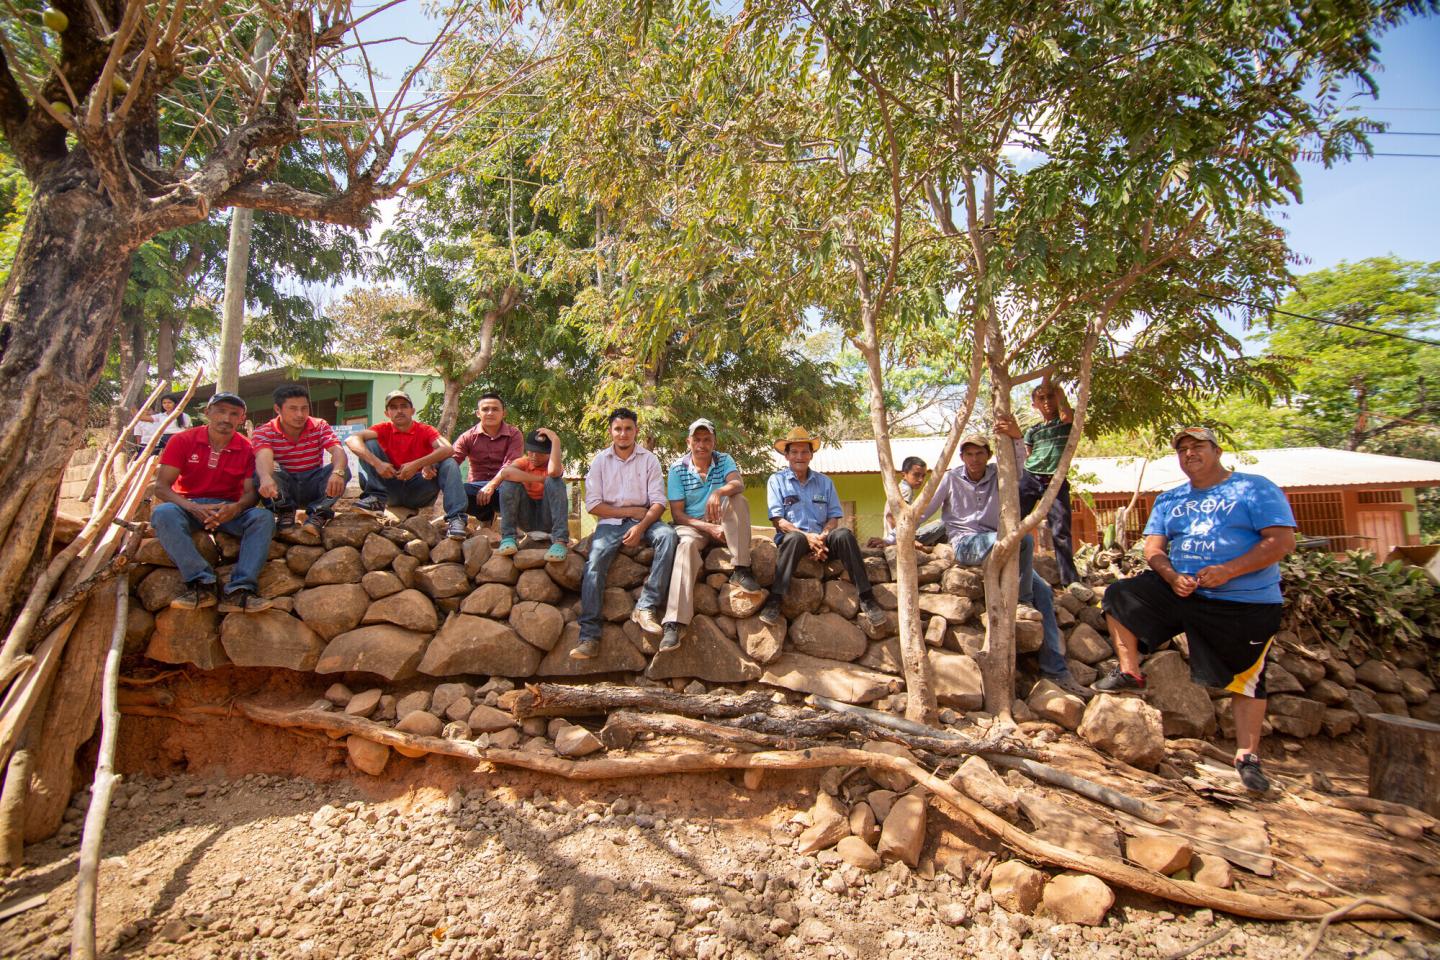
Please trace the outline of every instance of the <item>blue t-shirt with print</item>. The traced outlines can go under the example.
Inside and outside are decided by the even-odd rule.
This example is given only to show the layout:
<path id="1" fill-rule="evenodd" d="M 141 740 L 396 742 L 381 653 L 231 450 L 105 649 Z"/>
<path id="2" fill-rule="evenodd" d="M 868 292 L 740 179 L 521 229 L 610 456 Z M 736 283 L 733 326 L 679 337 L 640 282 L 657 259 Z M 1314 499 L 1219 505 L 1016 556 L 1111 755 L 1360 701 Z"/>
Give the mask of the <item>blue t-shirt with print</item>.
<path id="1" fill-rule="evenodd" d="M 672 464 L 668 472 L 666 497 L 670 500 L 683 500 L 685 513 L 692 518 L 704 519 L 706 502 L 713 491 L 724 485 L 726 477 L 731 473 L 738 472 L 738 468 L 730 454 L 717 452 L 712 455 L 710 468 L 703 477 L 694 470 L 690 453 L 686 454 Z"/>
<path id="2" fill-rule="evenodd" d="M 1194 491 L 1188 482 L 1164 493 L 1156 500 L 1143 534 L 1165 536 L 1169 541 L 1169 561 L 1180 574 L 1195 575 L 1203 567 L 1225 563 L 1244 555 L 1260 541 L 1262 528 L 1280 526 L 1297 527 L 1292 511 L 1283 491 L 1265 477 L 1233 471 L 1227 479 L 1209 488 Z M 1236 577 L 1217 588 L 1199 587 L 1195 593 L 1208 598 L 1235 602 L 1282 603 L 1279 563 Z"/>

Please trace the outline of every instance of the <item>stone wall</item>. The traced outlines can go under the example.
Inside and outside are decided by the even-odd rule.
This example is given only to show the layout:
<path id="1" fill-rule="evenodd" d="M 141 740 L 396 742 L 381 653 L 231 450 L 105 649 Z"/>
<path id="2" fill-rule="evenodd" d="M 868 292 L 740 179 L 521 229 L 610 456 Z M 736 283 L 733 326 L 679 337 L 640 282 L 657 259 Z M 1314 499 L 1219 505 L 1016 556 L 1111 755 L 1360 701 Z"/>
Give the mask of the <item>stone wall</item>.
<path id="1" fill-rule="evenodd" d="M 278 534 L 260 577 L 260 593 L 277 601 L 271 611 L 248 615 L 168 608 L 183 586 L 158 541 L 146 540 L 137 556 L 127 652 L 134 657 L 210 670 L 226 666 L 277 668 L 316 674 L 317 687 L 333 682 L 374 687 L 374 716 L 393 712 L 407 693 L 449 682 L 467 703 L 436 712 L 455 721 L 520 680 L 591 677 L 640 683 L 760 686 L 903 710 L 903 680 L 895 614 L 878 628 L 859 615 L 857 593 L 837 564 L 802 560 L 778 625 L 766 626 L 757 616 L 766 594 L 746 594 L 727 582 L 732 561 L 724 547 L 709 550 L 695 592 L 696 616 L 680 649 L 655 656 L 656 641 L 628 619 L 651 560 L 649 549 L 623 551 L 611 568 L 604 600 L 601 653 L 591 661 L 568 657 L 578 638 L 578 593 L 588 541 L 582 541 L 563 563 L 546 563 L 543 544 L 528 544 L 514 557 L 497 556 L 485 534 L 447 541 L 438 522 L 419 515 L 386 525 L 364 513 L 344 512 L 327 526 L 320 543 L 306 543 L 298 529 Z M 1272 652 L 1270 725 L 1288 736 L 1339 735 L 1354 727 L 1361 713 L 1377 710 L 1435 718 L 1440 708 L 1431 677 L 1409 666 L 1371 660 L 1356 664 L 1324 650 L 1308 651 L 1283 634 Z M 974 655 L 984 644 L 983 587 L 979 569 L 957 566 L 947 545 L 920 556 L 922 625 L 942 707 L 960 711 L 980 709 L 984 695 Z M 1204 736 L 1230 732 L 1228 697 L 1189 682 L 1183 643 L 1146 661 L 1153 697 L 1168 736 Z M 1085 684 L 1114 663 L 1096 588 L 1076 585 L 1057 592 L 1056 607 L 1072 671 Z M 1017 626 L 1020 663 L 1018 718 L 1037 716 L 1075 730 L 1085 705 L 1048 684 L 1032 682 L 1041 633 L 1039 621 L 1023 620 Z M 890 612 L 896 607 L 891 551 L 865 557 L 878 601 Z M 234 537 L 196 535 L 197 544 L 225 576 L 239 546 Z M 769 538 L 752 541 L 753 572 L 763 587 L 774 582 L 775 547 Z"/>

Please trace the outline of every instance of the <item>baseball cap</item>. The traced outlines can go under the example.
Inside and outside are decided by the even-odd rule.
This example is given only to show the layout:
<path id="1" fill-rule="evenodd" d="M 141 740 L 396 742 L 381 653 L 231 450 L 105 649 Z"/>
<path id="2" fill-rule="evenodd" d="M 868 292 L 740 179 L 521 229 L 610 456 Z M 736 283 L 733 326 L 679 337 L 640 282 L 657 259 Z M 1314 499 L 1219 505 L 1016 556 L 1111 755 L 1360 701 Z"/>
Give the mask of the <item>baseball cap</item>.
<path id="1" fill-rule="evenodd" d="M 207 404 L 207 408 L 218 403 L 225 403 L 233 405 L 242 409 L 247 409 L 246 403 L 239 395 L 229 392 L 216 392 L 210 399 Z"/>
<path id="2" fill-rule="evenodd" d="M 1180 440 L 1186 436 L 1197 440 L 1207 441 L 1219 448 L 1220 444 L 1215 434 L 1210 428 L 1198 426 L 1184 427 L 1176 433 L 1172 439 L 1172 448 L 1176 448 Z"/>
<path id="3" fill-rule="evenodd" d="M 392 401 L 399 398 L 404 398 L 413 408 L 414 402 L 406 391 L 397 389 L 389 392 L 385 397 L 384 406 L 388 407 Z"/>
<path id="4" fill-rule="evenodd" d="M 984 434 L 976 432 L 968 434 L 961 438 L 960 449 L 964 449 L 965 446 L 970 445 L 981 447 L 988 451 L 992 449 L 988 437 Z"/>
<path id="5" fill-rule="evenodd" d="M 704 428 L 708 429 L 713 434 L 716 432 L 713 424 L 709 419 L 703 418 L 698 418 L 690 424 L 687 432 L 687 436 L 693 435 L 697 429 Z"/>
<path id="6" fill-rule="evenodd" d="M 532 452 L 548 454 L 552 451 L 551 441 L 536 430 L 532 430 L 524 437 L 524 449 L 528 452 Z"/>

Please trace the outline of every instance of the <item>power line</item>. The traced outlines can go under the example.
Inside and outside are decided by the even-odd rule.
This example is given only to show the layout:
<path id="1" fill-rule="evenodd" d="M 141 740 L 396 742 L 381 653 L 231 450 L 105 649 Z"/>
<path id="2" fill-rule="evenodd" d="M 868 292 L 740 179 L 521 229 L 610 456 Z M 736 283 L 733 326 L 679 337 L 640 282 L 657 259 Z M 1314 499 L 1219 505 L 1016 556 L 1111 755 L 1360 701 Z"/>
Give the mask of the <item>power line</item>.
<path id="1" fill-rule="evenodd" d="M 1293 318 L 1302 319 L 1322 324 L 1347 328 L 1370 334 L 1418 343 L 1424 345 L 1440 347 L 1440 341 L 1428 339 L 1348 322 L 1302 314 L 1250 301 L 1199 292 L 1200 296 L 1213 300 L 1247 307 Z"/>

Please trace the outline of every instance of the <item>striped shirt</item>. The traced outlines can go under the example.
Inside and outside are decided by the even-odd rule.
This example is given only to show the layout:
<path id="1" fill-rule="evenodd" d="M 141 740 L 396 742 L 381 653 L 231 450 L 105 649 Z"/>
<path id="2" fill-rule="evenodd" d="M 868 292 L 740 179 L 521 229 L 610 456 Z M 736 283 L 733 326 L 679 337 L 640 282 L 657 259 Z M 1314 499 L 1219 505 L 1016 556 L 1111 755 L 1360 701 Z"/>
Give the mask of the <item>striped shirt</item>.
<path id="1" fill-rule="evenodd" d="M 1024 464 L 1025 469 L 1033 474 L 1049 476 L 1056 472 L 1071 431 L 1072 424 L 1057 417 L 1053 420 L 1032 425 L 1024 432 L 1024 442 L 1031 448 Z"/>
<path id="2" fill-rule="evenodd" d="M 738 468 L 729 454 L 715 451 L 712 455 L 708 471 L 703 476 L 695 469 L 691 453 L 685 454 L 671 466 L 668 473 L 666 495 L 670 501 L 684 500 L 684 513 L 693 518 L 703 518 L 707 501 L 712 491 L 724 485 L 728 474 L 738 472 Z"/>
<path id="3" fill-rule="evenodd" d="M 293 474 L 309 472 L 323 465 L 325 451 L 340 442 L 331 425 L 322 419 L 309 416 L 297 439 L 293 440 L 284 434 L 278 417 L 255 428 L 250 440 L 255 450 L 268 449 L 272 450 L 277 467 Z"/>

